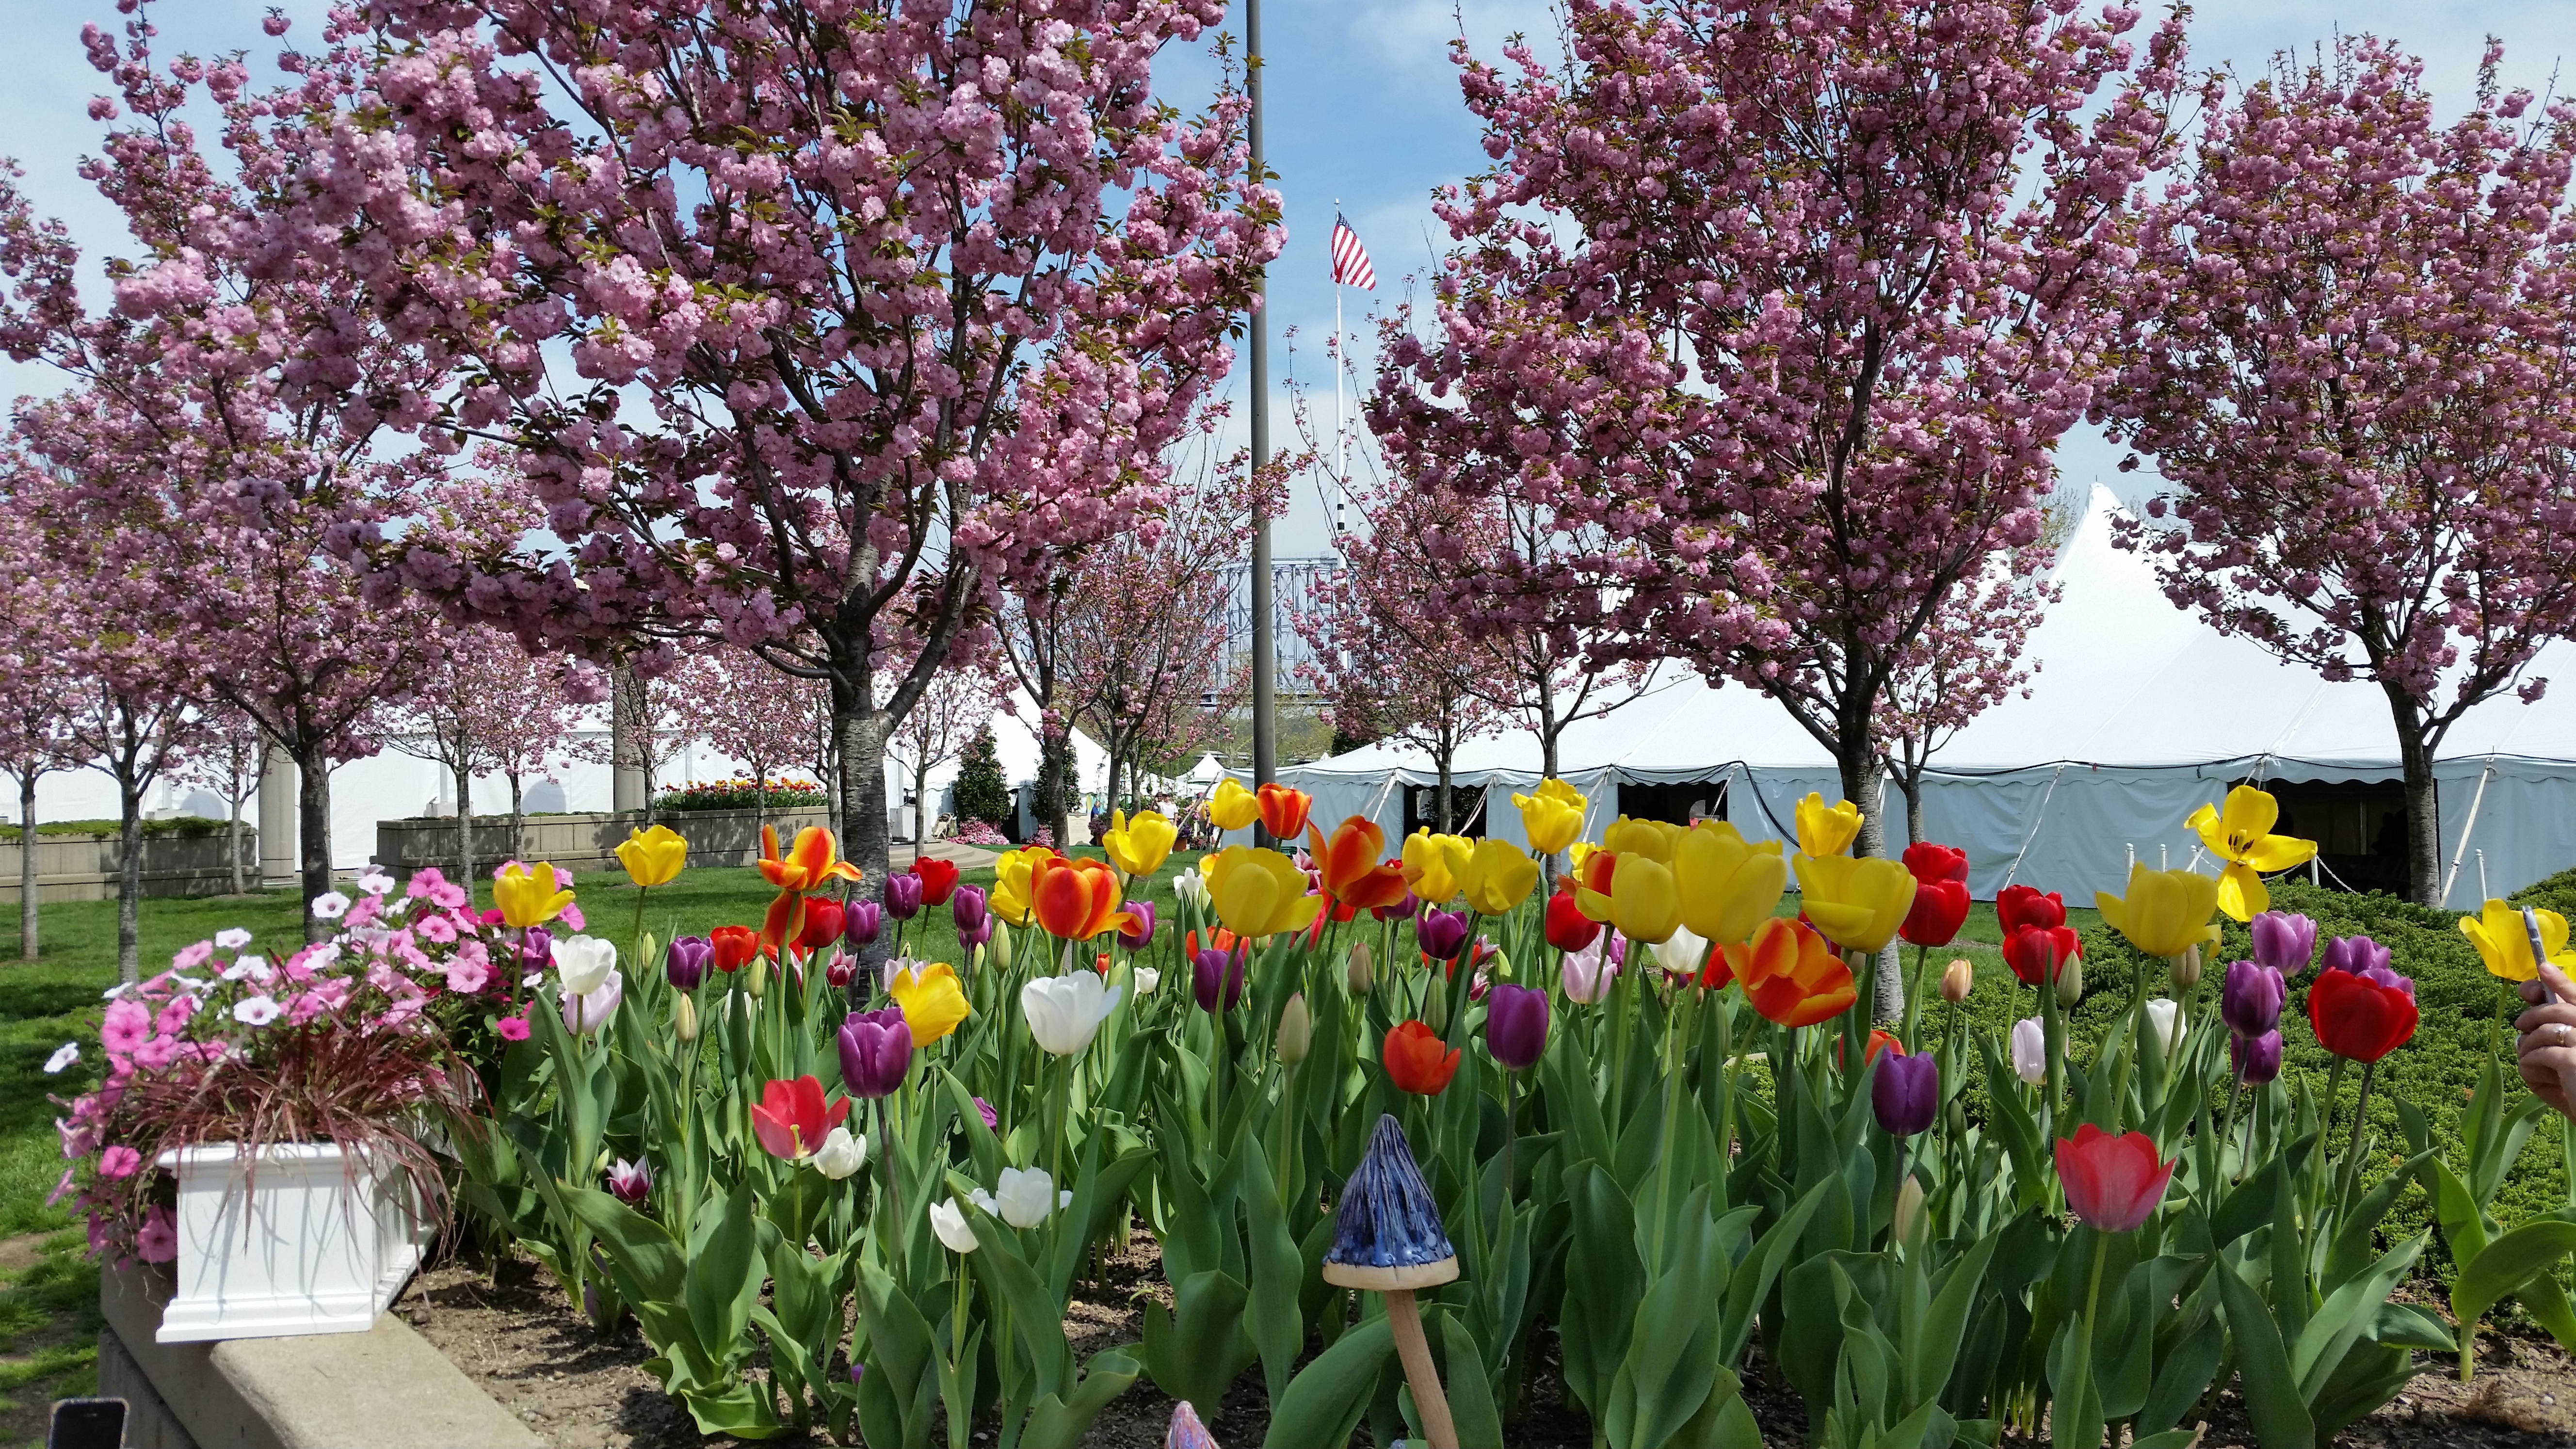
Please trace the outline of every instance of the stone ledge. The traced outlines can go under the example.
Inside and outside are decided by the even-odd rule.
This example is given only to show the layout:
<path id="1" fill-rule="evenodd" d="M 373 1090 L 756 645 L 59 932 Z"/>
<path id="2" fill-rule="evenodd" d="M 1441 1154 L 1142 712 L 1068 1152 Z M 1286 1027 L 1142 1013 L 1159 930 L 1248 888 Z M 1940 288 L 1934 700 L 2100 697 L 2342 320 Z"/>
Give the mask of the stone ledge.
<path id="1" fill-rule="evenodd" d="M 398 1317 L 386 1313 L 365 1333 L 160 1344 L 153 1337 L 171 1288 L 165 1274 L 128 1269 L 102 1273 L 101 1309 L 122 1351 L 184 1430 L 184 1440 L 199 1449 L 539 1449 L 540 1441 Z"/>

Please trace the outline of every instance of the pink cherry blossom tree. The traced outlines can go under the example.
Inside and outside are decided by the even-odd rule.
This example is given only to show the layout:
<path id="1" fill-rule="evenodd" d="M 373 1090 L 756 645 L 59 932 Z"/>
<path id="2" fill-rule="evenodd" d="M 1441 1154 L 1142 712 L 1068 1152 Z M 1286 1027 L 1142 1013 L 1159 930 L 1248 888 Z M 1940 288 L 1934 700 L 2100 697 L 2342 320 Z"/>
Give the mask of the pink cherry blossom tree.
<path id="1" fill-rule="evenodd" d="M 70 637 L 66 627 L 76 613 L 71 586 L 23 505 L 30 493 L 50 486 L 39 465 L 22 454 L 9 454 L 5 462 L 5 507 L 0 507 L 0 769 L 18 785 L 20 958 L 34 960 L 40 951 L 40 890 L 36 841 L 38 780 L 46 773 L 80 767 L 71 731 L 78 682 L 69 672 Z"/>
<path id="2" fill-rule="evenodd" d="M 2523 676 L 2538 647 L 2576 627 L 2576 576 L 2565 542 L 2576 523 L 2567 399 L 2576 378 L 2576 212 L 2567 203 L 2576 107 L 2497 89 L 2491 43 L 2474 107 L 2452 124 L 2437 127 L 2418 61 L 2376 38 L 2340 37 L 2329 63 L 2281 61 L 2273 73 L 2213 101 L 2190 172 L 2145 216 L 2137 264 L 2128 273 L 2127 364 L 2101 405 L 2113 435 L 2153 458 L 2169 488 L 2118 541 L 2155 559 L 2170 598 L 2330 680 L 2369 679 L 2391 711 L 2406 788 L 2409 897 L 2435 907 L 2442 896 L 2433 760 L 2448 730 L 2472 707 L 2509 690 L 2535 700 L 2547 681 Z"/>
<path id="3" fill-rule="evenodd" d="M 532 659 L 513 636 L 490 627 L 439 625 L 429 661 L 408 700 L 388 710 L 379 733 L 386 747 L 437 764 L 448 773 L 456 795 L 458 880 L 477 880 L 472 785 L 477 774 L 501 773 L 510 788 L 510 856 L 524 857 L 524 788 L 528 776 L 555 763 L 594 755 L 595 747 L 574 737 L 592 707 L 605 697 L 605 680 L 595 669 L 560 656 Z"/>
<path id="4" fill-rule="evenodd" d="M 1440 278 L 1434 334 L 1417 338 L 1405 313 L 1388 318 L 1371 420 L 1397 469 L 1443 489 L 1527 501 L 1567 527 L 1602 529 L 1602 544 L 1519 576 L 1523 591 L 1604 590 L 1604 635 L 1641 654 L 1679 653 L 1768 692 L 1838 761 L 1844 793 L 1866 811 L 1861 850 L 1883 853 L 1881 729 L 1888 687 L 1906 654 L 1957 591 L 2036 538 L 2054 442 L 2090 402 L 2109 328 L 2104 287 L 2127 261 L 2131 191 L 2173 149 L 2171 109 L 2183 81 L 2180 15 L 2134 45 L 2135 10 L 2064 3 L 1963 7 L 1926 0 L 1797 0 L 1718 12 L 1684 4 L 1569 0 L 1570 65 L 1560 74 L 1515 44 L 1501 69 L 1460 53 L 1463 88 L 1498 164 L 1440 203 L 1459 248 Z M 1877 1008 L 1891 1013 L 1902 995 L 1893 953 L 1880 961 Z"/>
<path id="5" fill-rule="evenodd" d="M 818 681 L 782 673 L 749 650 L 721 645 L 695 652 L 668 677 L 672 694 L 689 719 L 692 735 L 716 750 L 747 765 L 758 788 L 754 791 L 755 835 L 766 822 L 766 793 L 775 771 L 805 755 L 813 721 L 827 694 Z"/>
<path id="6" fill-rule="evenodd" d="M 631 638 L 646 674 L 673 663 L 672 641 L 719 636 L 831 691 L 847 852 L 876 881 L 887 867 L 884 750 L 994 588 L 1063 549 L 1151 523 L 1164 445 L 1231 361 L 1230 334 L 1253 303 L 1257 268 L 1280 247 L 1276 196 L 1248 174 L 1241 95 L 1228 92 L 1197 120 L 1177 114 L 1151 84 L 1156 52 L 1222 19 L 1219 0 L 1063 0 L 1021 7 L 903 7 L 881 0 L 571 10 L 533 0 L 384 0 L 327 36 L 333 46 L 382 56 L 363 92 L 341 107 L 333 151 L 295 179 L 302 212 L 276 243 L 341 257 L 374 310 L 469 373 L 424 423 L 431 439 L 498 438 L 520 449 L 554 544 L 509 550 L 457 545 L 423 529 L 373 530 L 351 540 L 393 577 L 544 642 L 594 649 Z M 888 684 L 881 647 L 899 632 L 924 642 Z"/>
<path id="7" fill-rule="evenodd" d="M 36 224 L 13 187 L 0 186 L 0 269 L 20 279 L 0 317 L 0 342 L 14 357 L 46 359 L 80 382 L 77 398 L 22 415 L 19 428 L 35 448 L 80 479 L 85 507 L 106 518 L 136 508 L 164 515 L 173 531 L 159 560 L 176 603 L 205 642 L 209 696 L 250 716 L 299 767 L 301 883 L 307 903 L 330 889 L 330 774 L 333 764 L 373 752 L 365 721 L 384 700 L 401 698 L 426 660 L 429 609 L 395 591 L 364 591 L 362 575 L 335 556 L 334 540 L 397 517 L 439 516 L 445 536 L 465 535 L 486 511 L 446 496 L 444 457 L 393 441 L 400 428 L 422 420 L 453 359 L 409 344 L 354 309 L 337 244 L 287 242 L 297 209 L 282 179 L 302 168 L 326 133 L 310 121 L 348 93 L 354 65 L 288 58 L 286 87 L 256 92 L 240 59 L 157 58 L 139 5 L 120 38 L 91 26 L 84 36 L 91 60 L 118 91 L 91 108 L 102 121 L 124 117 L 84 172 L 119 209 L 141 256 L 108 263 L 115 310 L 93 317 L 74 288 L 79 256 L 59 228 Z M 187 116 L 200 100 L 222 121 L 212 152 Z M 307 910 L 306 932 L 317 939 L 327 926 Z"/>
<path id="8" fill-rule="evenodd" d="M 941 669 L 913 708 L 898 725 L 889 747 L 893 759 L 908 770 L 914 802 L 913 840 L 916 851 L 931 841 L 938 812 L 926 786 L 931 770 L 962 757 L 969 742 L 990 723 L 997 701 L 1007 690 L 996 662 L 989 655 L 967 666 Z"/>

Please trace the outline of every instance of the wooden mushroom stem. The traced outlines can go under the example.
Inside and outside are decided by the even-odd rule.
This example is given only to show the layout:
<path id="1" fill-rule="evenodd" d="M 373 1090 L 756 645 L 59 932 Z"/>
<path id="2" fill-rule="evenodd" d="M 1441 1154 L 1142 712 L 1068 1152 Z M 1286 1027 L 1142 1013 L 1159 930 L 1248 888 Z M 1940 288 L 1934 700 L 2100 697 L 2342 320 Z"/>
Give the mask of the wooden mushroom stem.
<path id="1" fill-rule="evenodd" d="M 1392 1336 L 1424 1429 L 1433 1449 L 1459 1449 L 1457 1435 L 1415 1302 L 1414 1289 L 1448 1283 L 1459 1277 L 1456 1259 L 1451 1257 L 1427 1264 L 1398 1267 L 1381 1267 L 1326 1263 L 1321 1271 L 1325 1281 L 1336 1286 L 1379 1292 L 1384 1300 Z"/>

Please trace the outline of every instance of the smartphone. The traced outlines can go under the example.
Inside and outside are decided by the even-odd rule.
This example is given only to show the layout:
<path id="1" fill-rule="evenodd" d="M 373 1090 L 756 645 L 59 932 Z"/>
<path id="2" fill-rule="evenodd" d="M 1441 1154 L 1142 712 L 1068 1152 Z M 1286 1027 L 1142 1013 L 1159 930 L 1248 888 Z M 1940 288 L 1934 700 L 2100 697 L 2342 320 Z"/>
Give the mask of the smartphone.
<path id="1" fill-rule="evenodd" d="M 92 1398 L 63 1399 L 54 1403 L 45 1449 L 121 1449 L 128 1415 L 128 1403 L 120 1398 Z"/>
<path id="2" fill-rule="evenodd" d="M 2535 910 L 2526 906 L 2521 912 L 2526 929 L 2529 945 L 2535 961 L 2535 980 L 2539 981 L 2537 966 L 2548 961 L 2549 957 L 2546 950 L 2539 920 Z M 2545 995 L 2552 1001 L 2559 1000 L 2544 981 L 2542 985 Z"/>

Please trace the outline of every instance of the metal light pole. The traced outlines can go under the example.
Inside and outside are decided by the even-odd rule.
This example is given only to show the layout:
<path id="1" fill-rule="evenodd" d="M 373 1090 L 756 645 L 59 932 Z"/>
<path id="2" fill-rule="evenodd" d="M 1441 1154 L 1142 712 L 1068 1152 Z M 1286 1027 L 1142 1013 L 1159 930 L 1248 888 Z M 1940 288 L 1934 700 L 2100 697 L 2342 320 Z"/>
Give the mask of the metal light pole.
<path id="1" fill-rule="evenodd" d="M 1255 787 L 1273 780 L 1275 772 L 1275 693 L 1274 610 L 1270 522 L 1255 493 L 1250 575 L 1253 638 L 1251 642 L 1253 769 Z M 1250 319 L 1251 462 L 1257 480 L 1270 458 L 1267 377 L 1266 310 L 1257 309 Z M 1262 59 L 1259 0 L 1245 0 L 1250 164 L 1255 177 L 1263 171 Z M 1266 297 L 1266 271 L 1258 287 Z M 1266 843 L 1266 831 L 1255 835 Z"/>

